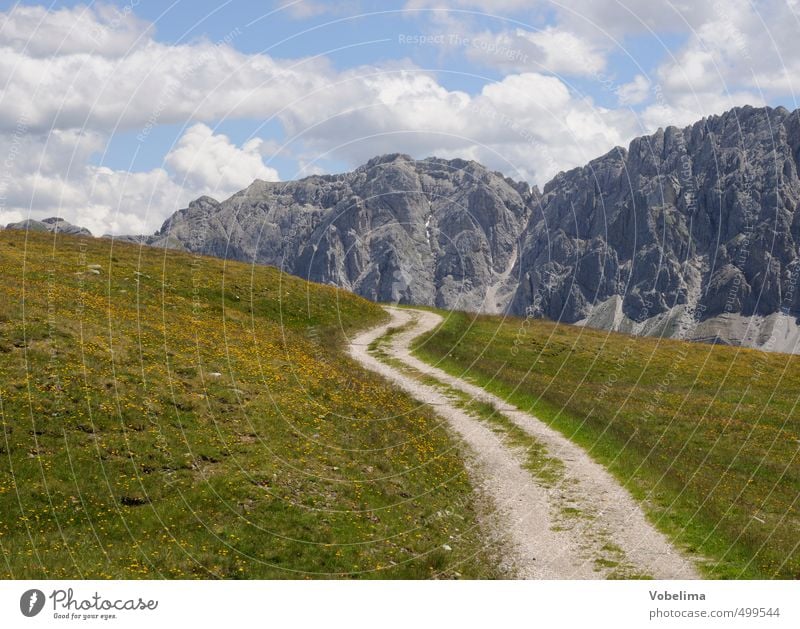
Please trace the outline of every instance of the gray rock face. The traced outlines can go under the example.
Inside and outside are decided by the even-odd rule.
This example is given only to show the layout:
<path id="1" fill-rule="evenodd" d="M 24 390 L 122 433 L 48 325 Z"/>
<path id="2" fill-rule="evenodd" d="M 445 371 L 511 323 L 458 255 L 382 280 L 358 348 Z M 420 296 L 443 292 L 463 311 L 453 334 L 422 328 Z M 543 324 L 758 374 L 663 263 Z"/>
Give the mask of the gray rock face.
<path id="1" fill-rule="evenodd" d="M 32 219 L 29 219 L 15 223 L 11 223 L 6 226 L 6 229 L 12 229 L 29 231 L 50 232 L 57 232 L 71 235 L 92 236 L 91 232 L 86 228 L 74 225 L 61 218 L 55 217 L 50 217 L 40 221 Z"/>
<path id="2" fill-rule="evenodd" d="M 276 266 L 309 280 L 338 285 L 375 301 L 436 305 L 444 308 L 497 310 L 497 304 L 484 304 L 488 288 L 513 265 L 517 240 L 525 225 L 537 193 L 526 184 L 515 182 L 474 162 L 431 158 L 419 161 L 397 154 L 375 158 L 351 173 L 313 177 L 285 183 L 257 182 L 222 203 L 204 196 L 171 217 L 148 244 L 182 248 L 194 252 Z"/>
<path id="3" fill-rule="evenodd" d="M 618 148 L 582 167 L 560 175 L 547 184 L 523 234 L 520 259 L 515 271 L 521 279 L 511 304 L 511 311 L 611 328 L 608 305 L 602 322 L 592 314 L 614 297 L 622 304 L 618 321 L 627 320 L 629 328 L 659 318 L 672 320 L 692 314 L 683 331 L 691 339 L 700 322 L 720 318 L 721 323 L 731 315 L 764 317 L 778 312 L 795 317 L 800 314 L 800 292 L 796 286 L 800 264 L 797 247 L 800 242 L 800 181 L 797 176 L 800 144 L 800 113 L 782 109 L 743 107 L 696 123 L 682 130 L 673 127 L 633 141 L 627 150 Z M 680 333 L 672 324 L 665 331 L 672 337 Z"/>
<path id="4" fill-rule="evenodd" d="M 416 162 L 403 154 L 378 157 L 352 172 L 283 183 L 257 182 L 222 203 L 204 196 L 171 217 L 154 237 L 137 237 L 135 241 L 279 267 L 310 280 L 338 285 L 374 300 L 527 315 L 630 332 L 792 350 L 800 334 L 795 318 L 800 314 L 800 255 L 800 110 L 742 107 L 680 129 L 673 127 L 633 140 L 627 149 L 617 148 L 584 166 L 556 176 L 541 193 L 472 162 L 431 158 Z"/>

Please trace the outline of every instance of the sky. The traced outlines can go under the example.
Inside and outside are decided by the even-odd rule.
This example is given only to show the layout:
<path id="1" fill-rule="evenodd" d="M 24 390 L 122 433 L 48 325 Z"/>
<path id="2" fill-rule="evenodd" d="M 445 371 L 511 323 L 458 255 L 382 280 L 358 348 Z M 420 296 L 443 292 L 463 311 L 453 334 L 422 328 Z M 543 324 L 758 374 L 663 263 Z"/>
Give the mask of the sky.
<path id="1" fill-rule="evenodd" d="M 417 157 L 472 158 L 514 179 L 540 186 L 560 171 L 580 165 L 639 136 L 669 125 L 682 126 L 743 104 L 796 107 L 800 65 L 800 0 L 681 2 L 642 0 L 387 0 L 291 1 L 123 0 L 99 2 L 0 2 L 0 223 L 57 215 L 99 234 L 153 233 L 170 214 L 203 194 L 222 200 L 256 180 L 284 181 L 314 174 L 347 171 L 379 154 L 401 152 Z"/>

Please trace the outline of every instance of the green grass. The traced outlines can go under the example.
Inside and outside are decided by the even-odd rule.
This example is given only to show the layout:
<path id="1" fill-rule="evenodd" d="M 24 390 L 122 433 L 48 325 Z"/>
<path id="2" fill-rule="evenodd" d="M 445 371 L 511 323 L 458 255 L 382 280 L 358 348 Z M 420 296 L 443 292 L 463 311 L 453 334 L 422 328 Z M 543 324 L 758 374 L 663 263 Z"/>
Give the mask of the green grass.
<path id="1" fill-rule="evenodd" d="M 359 367 L 342 352 L 346 335 L 386 318 L 381 308 L 343 291 L 304 282 L 271 269 L 99 240 L 1 231 L 0 244 L 0 578 L 301 578 L 323 576 L 375 578 L 496 577 L 496 564 L 476 523 L 479 509 L 460 456 L 459 445 L 435 417 L 385 381 Z"/>
<path id="2" fill-rule="evenodd" d="M 519 407 L 531 411 L 584 448 L 615 475 L 643 505 L 649 518 L 687 552 L 706 559 L 700 568 L 714 578 L 800 578 L 800 425 L 796 404 L 800 398 L 800 357 L 733 348 L 640 338 L 542 321 L 442 313 L 446 318 L 444 325 L 416 341 L 415 354 L 452 374 L 470 378 Z"/>

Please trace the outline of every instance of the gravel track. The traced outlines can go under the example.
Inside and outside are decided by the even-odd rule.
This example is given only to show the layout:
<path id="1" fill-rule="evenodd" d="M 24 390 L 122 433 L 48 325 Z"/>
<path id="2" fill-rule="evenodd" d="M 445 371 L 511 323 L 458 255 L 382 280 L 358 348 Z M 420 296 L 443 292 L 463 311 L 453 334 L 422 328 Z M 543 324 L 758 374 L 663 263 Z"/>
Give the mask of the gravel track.
<path id="1" fill-rule="evenodd" d="M 405 390 L 422 403 L 431 406 L 463 440 L 472 454 L 465 459 L 473 482 L 493 502 L 496 512 L 488 526 L 500 528 L 490 534 L 505 541 L 505 561 L 520 578 L 545 579 L 587 579 L 648 576 L 659 579 L 683 579 L 700 578 L 694 565 L 648 522 L 638 504 L 605 468 L 591 459 L 585 451 L 535 417 L 518 409 L 481 388 L 423 362 L 410 354 L 409 346 L 413 339 L 439 325 L 443 318 L 430 311 L 389 308 L 390 322 L 359 334 L 350 344 L 350 354 L 365 367 L 382 375 Z M 476 401 L 488 402 L 547 450 L 547 456 L 564 464 L 556 483 L 543 482 L 524 466 L 525 452 L 510 446 L 502 434 L 458 404 L 453 395 L 447 395 L 447 387 L 460 391 Z M 413 323 L 410 328 L 394 335 L 383 351 L 408 367 L 402 369 L 382 361 L 368 351 L 368 346 L 389 330 Z M 444 386 L 439 387 L 424 383 L 414 376 L 414 371 L 433 377 Z"/>

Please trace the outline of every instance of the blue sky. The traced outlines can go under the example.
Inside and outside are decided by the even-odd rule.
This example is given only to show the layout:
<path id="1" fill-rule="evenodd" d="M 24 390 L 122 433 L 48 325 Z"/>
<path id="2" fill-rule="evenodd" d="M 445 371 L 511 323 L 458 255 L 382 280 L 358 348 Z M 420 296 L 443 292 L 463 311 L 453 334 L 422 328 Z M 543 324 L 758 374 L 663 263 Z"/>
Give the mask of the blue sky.
<path id="1" fill-rule="evenodd" d="M 800 25 L 793 1 L 684 3 L 637 0 L 451 0 L 250 2 L 121 0 L 101 2 L 0 2 L 0 100 L 0 155 L 13 155 L 0 182 L 0 222 L 57 214 L 101 232 L 128 233 L 155 229 L 167 215 L 202 193 L 223 199 L 258 178 L 277 180 L 353 168 L 377 153 L 401 151 L 420 158 L 430 155 L 476 159 L 513 177 L 541 185 L 560 170 L 573 167 L 662 125 L 683 125 L 741 104 L 797 106 L 793 78 L 798 75 Z"/>

